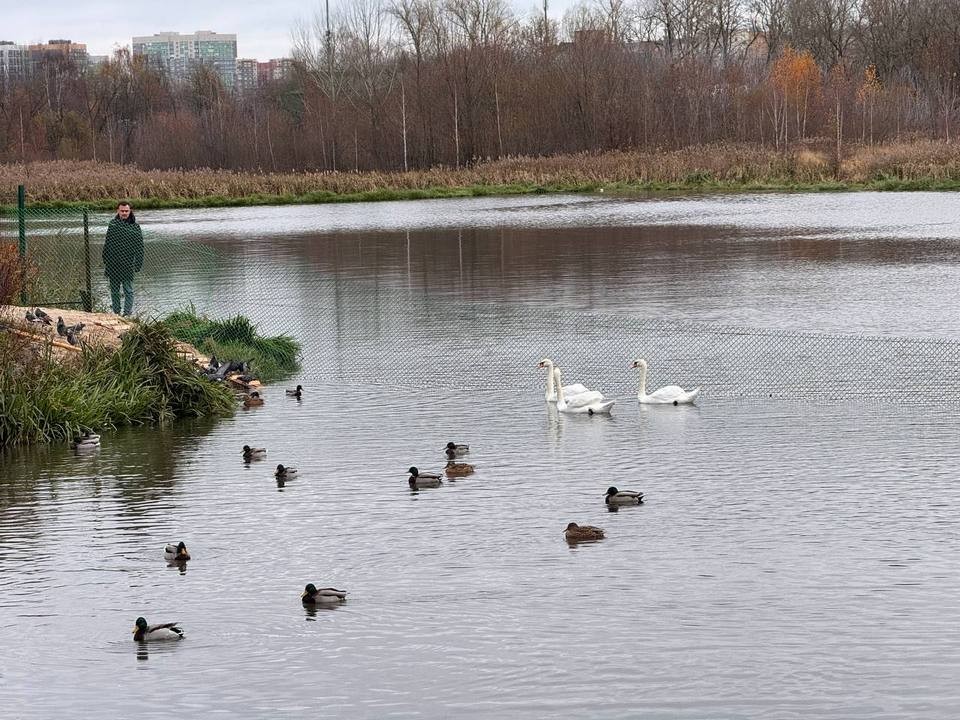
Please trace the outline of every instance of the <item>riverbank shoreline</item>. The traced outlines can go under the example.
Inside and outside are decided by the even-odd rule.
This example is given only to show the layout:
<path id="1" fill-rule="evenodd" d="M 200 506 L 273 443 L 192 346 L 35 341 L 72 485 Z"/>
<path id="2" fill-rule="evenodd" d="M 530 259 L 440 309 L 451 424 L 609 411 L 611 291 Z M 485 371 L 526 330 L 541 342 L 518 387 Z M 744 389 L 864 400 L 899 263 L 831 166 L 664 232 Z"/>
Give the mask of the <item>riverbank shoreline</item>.
<path id="1" fill-rule="evenodd" d="M 175 339 L 162 324 L 152 321 L 131 321 L 109 314 L 47 308 L 49 316 L 84 324 L 68 343 L 54 326 L 28 321 L 24 316 L 28 308 L 6 305 L 0 308 L 0 447 L 67 441 L 86 432 L 98 434 L 128 425 L 164 425 L 180 418 L 224 417 L 234 413 L 236 406 L 236 390 L 207 380 L 201 373 L 201 356 L 195 349 Z"/>
<path id="2" fill-rule="evenodd" d="M 0 209 L 7 212 L 15 208 L 17 184 L 25 184 L 31 209 L 64 208 L 113 209 L 119 199 L 130 200 L 137 209 L 157 209 L 341 203 L 565 193 L 585 194 L 600 193 L 629 197 L 687 194 L 798 193 L 877 191 L 960 191 L 960 146 L 926 140 L 851 148 L 838 167 L 823 142 L 808 143 L 785 151 L 742 145 L 703 146 L 671 151 L 637 151 L 491 160 L 466 168 L 441 168 L 404 172 L 251 172 L 220 170 L 151 170 L 87 161 L 56 161 L 0 166 Z"/>

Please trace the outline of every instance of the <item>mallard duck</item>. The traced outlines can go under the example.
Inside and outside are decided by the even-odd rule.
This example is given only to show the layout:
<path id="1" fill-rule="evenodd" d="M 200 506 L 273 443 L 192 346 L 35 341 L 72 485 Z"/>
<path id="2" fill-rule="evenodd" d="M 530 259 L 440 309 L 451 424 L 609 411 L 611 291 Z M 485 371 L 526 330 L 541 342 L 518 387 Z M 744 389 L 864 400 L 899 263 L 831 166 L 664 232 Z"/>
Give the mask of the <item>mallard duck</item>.
<path id="1" fill-rule="evenodd" d="M 253 391 L 244 397 L 243 402 L 244 407 L 247 408 L 257 406 L 261 406 L 264 404 L 264 400 L 260 396 L 259 391 Z"/>
<path id="2" fill-rule="evenodd" d="M 329 587 L 325 588 L 317 588 L 314 584 L 310 583 L 305 586 L 305 590 L 301 595 L 301 599 L 304 604 L 337 603 L 345 601 L 347 593 L 344 591 Z"/>
<path id="3" fill-rule="evenodd" d="M 275 474 L 276 479 L 291 479 L 295 477 L 298 473 L 297 469 L 290 467 L 286 467 L 282 464 L 278 464 Z"/>
<path id="4" fill-rule="evenodd" d="M 632 491 L 620 491 L 615 487 L 610 486 L 606 492 L 605 501 L 606 505 L 637 505 L 643 503 L 643 493 Z"/>
<path id="5" fill-rule="evenodd" d="M 294 397 L 300 399 L 302 395 L 302 386 L 298 384 L 294 390 L 289 389 L 285 390 L 285 394 L 290 397 Z"/>
<path id="6" fill-rule="evenodd" d="M 469 445 L 465 444 L 459 444 L 451 442 L 448 442 L 445 449 L 448 457 L 460 457 L 469 453 Z"/>
<path id="7" fill-rule="evenodd" d="M 252 460 L 256 460 L 261 459 L 265 456 L 267 452 L 266 448 L 254 448 L 247 445 L 243 445 L 243 457 L 244 461 L 249 462 Z"/>
<path id="8" fill-rule="evenodd" d="M 135 622 L 135 626 L 133 630 L 134 640 L 139 642 L 165 640 L 180 640 L 183 636 L 183 632 L 178 626 L 177 622 L 168 623 L 153 625 L 148 625 L 146 620 L 142 617 L 138 617 Z"/>
<path id="9" fill-rule="evenodd" d="M 90 433 L 88 430 L 82 435 L 75 436 L 71 442 L 71 448 L 80 451 L 96 449 L 100 447 L 100 435 Z"/>
<path id="10" fill-rule="evenodd" d="M 582 541 L 599 540 L 604 538 L 604 531 L 600 528 L 592 526 L 580 526 L 574 522 L 570 522 L 565 531 L 565 536 L 568 541 Z"/>
<path id="11" fill-rule="evenodd" d="M 191 557 L 184 542 L 180 541 L 177 545 L 169 544 L 165 545 L 164 553 L 165 559 L 169 562 L 180 562 L 190 560 Z"/>
<path id="12" fill-rule="evenodd" d="M 448 460 L 444 469 L 444 473 L 449 477 L 459 477 L 469 475 L 474 472 L 474 466 L 467 463 L 457 463 L 452 460 Z"/>
<path id="13" fill-rule="evenodd" d="M 76 444 L 83 443 L 99 443 L 101 439 L 101 435 L 92 433 L 87 429 L 83 434 L 74 436 L 72 442 Z"/>
<path id="14" fill-rule="evenodd" d="M 442 479 L 441 475 L 434 473 L 421 473 L 417 467 L 413 466 L 409 468 L 410 477 L 408 481 L 411 489 L 428 488 L 432 488 L 439 487 L 442 483 Z"/>

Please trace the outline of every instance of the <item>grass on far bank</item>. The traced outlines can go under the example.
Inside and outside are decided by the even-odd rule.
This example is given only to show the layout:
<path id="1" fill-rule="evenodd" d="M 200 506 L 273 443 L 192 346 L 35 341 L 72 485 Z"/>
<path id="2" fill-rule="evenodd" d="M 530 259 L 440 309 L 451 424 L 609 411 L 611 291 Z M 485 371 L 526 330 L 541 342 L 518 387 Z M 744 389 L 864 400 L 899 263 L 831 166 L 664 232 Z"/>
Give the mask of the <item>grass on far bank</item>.
<path id="1" fill-rule="evenodd" d="M 234 411 L 236 400 L 228 388 L 200 377 L 195 367 L 178 354 L 170 332 L 160 323 L 140 323 L 125 335 L 119 348 L 114 350 L 99 346 L 84 346 L 79 355 L 61 358 L 54 355 L 50 345 L 37 345 L 12 333 L 0 333 L 0 447 L 46 442 L 66 441 L 85 430 L 100 431 L 128 425 L 163 425 L 178 418 L 227 416 Z"/>
<path id="2" fill-rule="evenodd" d="M 284 335 L 265 337 L 260 335 L 256 326 L 248 319 L 240 315 L 224 320 L 213 320 L 201 314 L 191 305 L 168 316 L 161 321 L 174 337 L 187 342 L 208 355 L 216 355 L 219 360 L 252 360 L 253 374 L 264 382 L 271 382 L 288 376 L 299 369 L 300 344 L 290 336 Z"/>
<path id="3" fill-rule="evenodd" d="M 630 194 L 789 191 L 894 190 L 960 190 L 960 145 L 922 139 L 875 145 L 849 145 L 838 168 L 832 158 L 830 142 L 820 139 L 782 150 L 743 144 L 721 144 L 689 147 L 678 150 L 635 150 L 539 157 L 506 157 L 458 169 L 441 167 L 405 172 L 252 172 L 202 169 L 190 170 L 142 170 L 137 167 L 87 161 L 56 161 L 0 165 L 0 204 L 9 209 L 15 202 L 16 184 L 26 184 L 30 207 L 81 207 L 111 210 L 119 199 L 129 199 L 137 209 L 348 202 L 569 192 L 612 192 Z"/>

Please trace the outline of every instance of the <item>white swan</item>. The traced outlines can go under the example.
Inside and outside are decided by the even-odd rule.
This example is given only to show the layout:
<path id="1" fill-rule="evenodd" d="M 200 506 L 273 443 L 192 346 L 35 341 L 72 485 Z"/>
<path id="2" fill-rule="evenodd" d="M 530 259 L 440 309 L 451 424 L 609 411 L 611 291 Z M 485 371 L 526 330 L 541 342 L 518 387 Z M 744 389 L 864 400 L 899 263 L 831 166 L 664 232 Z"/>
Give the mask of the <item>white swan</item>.
<path id="1" fill-rule="evenodd" d="M 654 404 L 692 404 L 701 390 L 700 386 L 688 392 L 679 386 L 671 385 L 660 388 L 647 395 L 646 388 L 647 362 L 643 359 L 636 359 L 631 367 L 640 369 L 639 385 L 637 395 L 639 403 Z"/>
<path id="2" fill-rule="evenodd" d="M 544 358 L 538 364 L 538 368 L 547 368 L 547 384 L 545 394 L 545 400 L 549 402 L 557 402 L 558 399 L 557 386 L 554 375 L 555 366 L 552 360 L 548 358 Z M 591 397 L 595 400 L 603 400 L 603 395 L 598 391 L 591 391 L 585 386 L 579 383 L 564 386 L 563 390 L 569 400 L 576 396 L 591 393 Z"/>
<path id="3" fill-rule="evenodd" d="M 554 368 L 553 371 L 558 392 L 557 409 L 563 413 L 595 414 L 609 414 L 616 401 L 612 400 L 590 398 L 590 393 L 584 393 L 574 396 L 568 400 L 561 382 L 561 372 L 559 368 Z"/>

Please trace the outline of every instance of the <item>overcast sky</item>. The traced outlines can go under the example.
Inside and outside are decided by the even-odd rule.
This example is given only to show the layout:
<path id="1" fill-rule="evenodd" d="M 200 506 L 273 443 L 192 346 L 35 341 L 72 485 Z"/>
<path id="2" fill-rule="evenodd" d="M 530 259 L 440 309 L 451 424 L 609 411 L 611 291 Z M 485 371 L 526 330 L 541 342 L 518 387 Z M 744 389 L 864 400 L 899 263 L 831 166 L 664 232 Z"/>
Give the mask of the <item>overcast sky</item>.
<path id="1" fill-rule="evenodd" d="M 0 40 L 8 40 L 21 44 L 43 42 L 55 38 L 64 38 L 87 44 L 89 54 L 108 55 L 117 47 L 129 45 L 133 36 L 169 31 L 188 33 L 201 30 L 238 34 L 238 57 L 265 59 L 289 56 L 291 29 L 300 18 L 312 15 L 314 9 L 322 7 L 322 0 L 86 0 L 24 0 L 17 2 L 5 2 L 0 25 Z M 542 0 L 507 0 L 517 13 L 526 15 L 542 5 Z M 565 10 L 575 4 L 575 0 L 549 0 L 550 15 L 560 20 Z M 331 0 L 332 7 L 349 0 Z"/>

